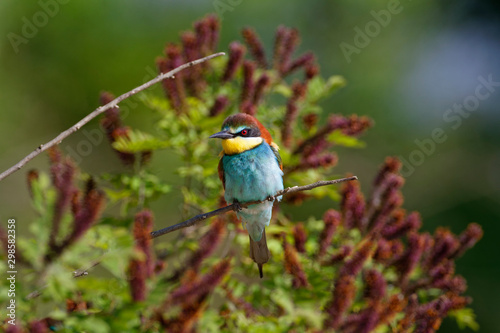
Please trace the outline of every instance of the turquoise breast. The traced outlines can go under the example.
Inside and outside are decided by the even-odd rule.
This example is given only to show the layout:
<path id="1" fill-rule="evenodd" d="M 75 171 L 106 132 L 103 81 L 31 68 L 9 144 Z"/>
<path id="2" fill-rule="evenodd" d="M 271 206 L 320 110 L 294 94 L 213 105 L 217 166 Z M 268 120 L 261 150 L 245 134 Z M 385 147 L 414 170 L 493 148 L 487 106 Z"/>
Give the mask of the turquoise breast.
<path id="1" fill-rule="evenodd" d="M 235 199 L 242 202 L 257 200 L 263 200 L 269 196 L 274 194 L 279 190 L 283 190 L 283 173 L 280 168 L 276 157 L 268 144 L 264 142 L 253 149 L 234 155 L 224 155 L 222 159 L 225 181 L 225 198 L 228 203 L 232 203 Z"/>
<path id="2" fill-rule="evenodd" d="M 236 155 L 224 155 L 222 159 L 225 183 L 225 199 L 227 203 L 232 203 L 236 200 L 240 202 L 245 202 L 257 200 L 263 200 L 279 191 L 283 189 L 283 182 L 282 178 L 283 174 L 276 157 L 270 146 L 265 141 L 255 148 Z M 260 241 L 265 226 L 268 226 L 272 215 L 272 202 L 267 201 L 261 204 L 252 205 L 236 214 L 242 221 L 243 227 L 247 229 L 250 235 L 254 241 Z"/>

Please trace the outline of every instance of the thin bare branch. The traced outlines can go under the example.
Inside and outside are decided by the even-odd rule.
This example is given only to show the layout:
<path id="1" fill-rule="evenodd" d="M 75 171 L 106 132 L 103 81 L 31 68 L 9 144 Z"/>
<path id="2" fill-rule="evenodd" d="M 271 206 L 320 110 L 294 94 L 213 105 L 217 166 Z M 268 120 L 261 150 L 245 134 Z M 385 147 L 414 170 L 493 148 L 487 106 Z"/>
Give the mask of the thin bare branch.
<path id="1" fill-rule="evenodd" d="M 102 113 L 109 109 L 117 107 L 119 103 L 132 96 L 165 79 L 174 77 L 175 74 L 187 68 L 201 63 L 216 57 L 224 55 L 224 52 L 220 52 L 184 64 L 166 73 L 162 73 L 155 78 L 135 88 L 128 92 L 121 95 L 105 105 L 99 107 L 72 126 L 68 129 L 62 132 L 53 139 L 46 143 L 41 145 L 10 168 L 0 174 L 0 181 L 22 168 L 26 164 L 38 155 L 51 147 L 61 143 L 66 138 L 78 130 L 90 121 Z"/>
<path id="2" fill-rule="evenodd" d="M 88 270 L 89 270 L 94 267 L 100 264 L 100 261 L 95 261 L 91 263 L 87 268 L 79 269 L 73 272 L 74 277 L 76 278 L 88 275 Z"/>
<path id="3" fill-rule="evenodd" d="M 84 268 L 79 269 L 73 272 L 73 277 L 76 278 L 83 277 L 88 275 L 88 270 L 100 264 L 99 260 L 92 262 L 91 264 Z M 26 299 L 29 300 L 39 297 L 47 286 L 46 285 L 32 292 L 26 296 Z"/>
<path id="4" fill-rule="evenodd" d="M 210 212 L 198 215 L 186 221 L 152 232 L 150 237 L 155 238 L 180 229 L 196 225 L 211 217 L 223 214 L 232 211 L 238 211 L 251 205 L 265 202 L 265 200 L 261 201 L 253 201 L 244 203 L 232 204 Z M 356 176 L 326 181 L 318 181 L 318 182 L 302 186 L 289 187 L 283 190 L 278 191 L 275 195 L 268 198 L 266 200 L 274 201 L 277 197 L 301 191 L 311 190 L 317 187 L 325 186 L 358 179 Z M 88 270 L 100 264 L 99 260 L 92 262 L 89 266 L 77 270 L 73 272 L 73 277 L 76 278 L 83 277 L 88 275 Z M 40 296 L 45 286 L 33 292 L 32 292 L 26 297 L 28 300 Z"/>
<path id="5" fill-rule="evenodd" d="M 194 217 L 183 222 L 152 232 L 150 237 L 155 238 L 177 230 L 195 225 L 206 220 L 206 219 L 232 211 L 236 211 L 254 204 L 261 203 L 265 201 L 252 201 L 243 203 L 233 204 L 224 207 L 210 212 L 201 214 Z M 315 183 L 302 186 L 289 187 L 279 191 L 274 195 L 265 200 L 274 200 L 280 196 L 301 191 L 311 190 L 318 187 L 336 184 L 342 182 L 359 179 L 355 176 L 351 177 L 325 181 L 319 181 Z"/>

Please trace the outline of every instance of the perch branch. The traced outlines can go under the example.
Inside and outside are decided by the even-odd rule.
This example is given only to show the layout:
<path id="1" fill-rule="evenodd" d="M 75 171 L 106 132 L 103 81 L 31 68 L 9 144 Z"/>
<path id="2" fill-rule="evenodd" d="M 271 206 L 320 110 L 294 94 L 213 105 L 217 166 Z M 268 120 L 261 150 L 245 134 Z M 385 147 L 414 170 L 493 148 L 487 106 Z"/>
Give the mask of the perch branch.
<path id="1" fill-rule="evenodd" d="M 87 268 L 79 269 L 73 272 L 73 276 L 76 278 L 88 275 L 88 270 L 89 270 L 94 267 L 100 264 L 100 261 L 95 261 L 91 263 Z"/>
<path id="2" fill-rule="evenodd" d="M 311 190 L 317 187 L 325 186 L 358 179 L 355 175 L 351 177 L 343 178 L 334 180 L 322 181 L 302 186 L 289 187 L 283 190 L 278 191 L 274 196 L 271 196 L 265 200 L 259 201 L 254 201 L 229 205 L 224 207 L 207 213 L 201 214 L 183 222 L 159 230 L 151 232 L 151 238 L 156 238 L 163 235 L 177 230 L 195 225 L 211 217 L 223 214 L 232 211 L 236 211 L 254 204 L 262 203 L 268 200 L 274 201 L 277 197 L 301 191 Z M 88 267 L 76 270 L 72 273 L 74 278 L 82 277 L 88 275 L 88 270 L 100 264 L 100 261 L 93 261 Z M 27 299 L 32 299 L 40 296 L 45 287 L 42 288 L 31 293 L 27 296 Z"/>
<path id="3" fill-rule="evenodd" d="M 60 143 L 66 138 L 78 130 L 90 121 L 105 111 L 112 108 L 117 107 L 120 102 L 134 95 L 167 78 L 173 78 L 175 74 L 187 68 L 201 63 L 216 57 L 224 55 L 224 52 L 220 52 L 184 64 L 166 73 L 162 73 L 155 78 L 121 95 L 105 105 L 99 107 L 72 126 L 68 129 L 62 132 L 53 139 L 48 142 L 37 147 L 37 148 L 14 165 L 0 174 L 0 181 L 22 168 L 26 164 L 31 160 L 44 151 Z"/>
<path id="4" fill-rule="evenodd" d="M 264 201 L 254 201 L 242 203 L 232 204 L 216 210 L 206 213 L 200 214 L 180 223 L 152 232 L 150 237 L 155 238 L 160 236 L 177 230 L 195 225 L 209 218 L 232 211 L 237 211 L 248 206 L 264 202 Z M 308 185 L 289 187 L 283 190 L 278 191 L 275 195 L 270 197 L 266 200 L 274 200 L 280 196 L 302 191 L 310 190 L 318 187 L 336 184 L 341 182 L 353 180 L 357 180 L 357 176 L 352 176 L 352 177 L 337 179 L 336 180 L 320 181 Z"/>

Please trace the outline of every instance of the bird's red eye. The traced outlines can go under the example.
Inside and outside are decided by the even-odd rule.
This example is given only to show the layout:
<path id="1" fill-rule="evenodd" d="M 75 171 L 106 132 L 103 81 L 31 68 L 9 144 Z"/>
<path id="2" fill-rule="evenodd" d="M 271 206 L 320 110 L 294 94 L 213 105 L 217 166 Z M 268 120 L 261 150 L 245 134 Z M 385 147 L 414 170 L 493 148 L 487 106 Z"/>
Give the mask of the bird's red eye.
<path id="1" fill-rule="evenodd" d="M 242 134 L 240 135 L 246 136 L 248 134 L 248 130 L 245 129 L 240 132 Z"/>

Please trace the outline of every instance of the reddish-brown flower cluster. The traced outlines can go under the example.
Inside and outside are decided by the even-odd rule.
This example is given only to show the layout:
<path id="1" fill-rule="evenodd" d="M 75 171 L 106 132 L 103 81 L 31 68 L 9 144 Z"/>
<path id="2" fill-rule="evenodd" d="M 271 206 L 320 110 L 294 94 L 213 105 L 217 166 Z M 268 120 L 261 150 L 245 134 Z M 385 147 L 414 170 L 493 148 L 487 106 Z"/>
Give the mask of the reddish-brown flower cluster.
<path id="1" fill-rule="evenodd" d="M 31 169 L 33 170 L 29 170 L 27 174 L 27 183 L 29 192 L 31 197 L 33 198 L 34 193 L 33 190 L 33 183 L 39 179 L 39 174 L 37 170 Z"/>
<path id="2" fill-rule="evenodd" d="M 278 72 L 281 77 L 285 77 L 294 71 L 300 68 L 304 68 L 314 76 L 317 71 L 317 67 L 314 63 L 314 56 L 310 51 L 294 60 L 291 59 L 294 52 L 300 41 L 299 35 L 297 30 L 281 26 L 277 28 L 275 40 L 272 63 L 273 63 L 273 68 Z M 260 68 L 267 69 L 268 65 L 262 43 L 254 30 L 250 28 L 245 28 L 243 31 L 243 36 L 249 48 L 252 55 Z"/>
<path id="3" fill-rule="evenodd" d="M 229 100 L 227 96 L 221 96 L 217 97 L 214 103 L 209 112 L 210 117 L 214 117 L 220 114 L 225 111 L 225 110 L 229 104 Z"/>
<path id="4" fill-rule="evenodd" d="M 290 68 L 291 58 L 295 48 L 299 45 L 300 41 L 299 33 L 296 29 L 288 28 L 283 26 L 279 26 L 276 33 L 274 48 L 273 63 L 273 67 L 283 76 L 290 73 Z"/>
<path id="5" fill-rule="evenodd" d="M 187 303 L 201 295 L 205 295 L 218 285 L 220 282 L 229 271 L 231 267 L 230 259 L 226 259 L 213 266 L 208 273 L 200 277 L 197 277 L 195 272 L 191 271 L 186 274 L 185 278 L 181 280 L 181 286 L 171 293 L 169 301 L 173 304 Z"/>
<path id="6" fill-rule="evenodd" d="M 306 230 L 303 223 L 299 223 L 294 226 L 294 227 L 292 232 L 294 237 L 294 239 L 295 249 L 300 253 L 305 253 L 305 244 L 307 239 L 307 235 Z"/>
<path id="7" fill-rule="evenodd" d="M 255 89 L 254 75 L 256 66 L 255 67 L 255 63 L 249 60 L 245 60 L 243 63 L 243 85 L 241 90 L 240 99 L 240 109 L 244 112 L 249 114 L 254 115 L 256 111 L 255 109 L 255 105 L 253 105 L 251 101 L 252 101 Z"/>
<path id="8" fill-rule="evenodd" d="M 131 260 L 129 267 L 129 279 L 132 298 L 135 302 L 143 301 L 147 298 L 146 279 L 147 279 L 153 276 L 155 267 L 154 255 L 152 247 L 152 240 L 150 234 L 153 230 L 153 214 L 148 210 L 144 210 L 136 214 L 133 227 L 133 234 L 135 242 L 136 253 L 142 257 Z"/>
<path id="9" fill-rule="evenodd" d="M 207 299 L 210 294 L 223 280 L 226 275 L 229 274 L 231 266 L 230 259 L 226 259 L 211 267 L 207 273 L 201 275 L 199 271 L 204 260 L 210 256 L 216 249 L 220 242 L 225 231 L 225 221 L 222 217 L 214 220 L 209 229 L 200 239 L 198 249 L 189 257 L 185 261 L 181 268 L 176 271 L 167 279 L 170 283 L 179 282 L 179 284 L 173 291 L 169 293 L 161 306 L 156 310 L 152 320 L 157 321 L 167 332 L 191 332 L 195 324 L 203 313 Z M 250 305 L 234 296 L 231 292 L 228 296 L 233 303 L 246 309 L 249 313 L 253 313 Z M 147 237 L 149 244 L 151 240 L 149 236 L 150 229 L 145 230 L 137 225 L 138 229 L 134 228 L 134 234 L 139 233 L 139 239 L 143 239 L 142 236 Z M 131 266 L 129 271 L 135 275 L 144 271 L 140 265 Z M 147 276 L 144 276 L 140 284 L 137 284 L 138 292 L 144 292 Z M 180 307 L 180 312 L 176 315 L 172 316 L 169 310 L 173 307 Z M 132 292 L 134 294 L 133 279 L 131 282 Z M 143 241 L 137 241 L 138 246 Z"/>
<path id="10" fill-rule="evenodd" d="M 374 243 L 371 239 L 367 239 L 352 256 L 349 260 L 345 261 L 339 272 L 339 276 L 334 285 L 334 291 L 332 299 L 325 309 L 329 316 L 325 321 L 324 327 L 339 328 L 342 323 L 343 315 L 353 303 L 356 290 L 354 283 L 356 277 L 361 271 L 365 262 L 370 259 L 373 253 Z M 375 300 L 370 297 L 373 295 L 385 293 L 385 284 L 381 281 L 370 281 L 371 284 L 367 284 L 367 290 L 365 290 L 365 294 L 369 301 L 370 305 L 370 310 L 359 316 L 354 316 L 359 319 L 358 331 L 369 332 L 373 326 L 378 309 L 380 299 Z M 374 280 L 380 277 L 375 275 L 374 271 L 369 271 L 365 277 Z M 346 321 L 342 325 L 353 326 L 353 317 Z"/>
<path id="11" fill-rule="evenodd" d="M 361 222 L 364 215 L 365 205 L 365 201 L 364 197 L 359 188 L 359 182 L 349 182 L 342 188 L 342 194 L 341 209 L 343 222 L 347 228 L 361 227 Z"/>
<path id="12" fill-rule="evenodd" d="M 234 41 L 229 46 L 229 56 L 222 79 L 222 82 L 226 82 L 234 78 L 235 74 L 242 64 L 243 62 L 246 51 L 246 47 L 238 41 Z"/>
<path id="13" fill-rule="evenodd" d="M 181 46 L 173 44 L 168 44 L 165 50 L 165 57 L 162 57 L 157 60 L 157 65 L 161 73 L 166 73 L 178 67 L 182 64 L 205 56 L 211 53 L 216 49 L 219 37 L 219 21 L 215 16 L 210 15 L 194 24 L 194 31 L 188 31 L 181 34 Z M 200 97 L 208 84 L 205 75 L 207 64 L 201 64 L 201 66 L 193 66 L 183 71 L 178 73 L 172 78 L 166 79 L 162 82 L 165 92 L 172 106 L 179 114 L 186 112 L 186 97 L 191 96 Z M 227 73 L 229 79 L 232 73 Z"/>
<path id="14" fill-rule="evenodd" d="M 94 181 L 90 178 L 86 183 L 86 189 L 82 194 L 74 184 L 74 180 L 76 169 L 73 162 L 68 157 L 63 157 L 58 148 L 50 148 L 49 153 L 51 164 L 52 181 L 57 193 L 57 198 L 54 207 L 53 222 L 51 230 L 47 252 L 45 256 L 45 261 L 50 262 L 56 257 L 60 255 L 65 249 L 82 237 L 85 233 L 97 220 L 102 210 L 105 197 L 103 192 L 99 191 L 96 187 Z M 72 229 L 62 240 L 58 240 L 61 219 L 68 209 L 70 205 L 73 218 Z"/>
<path id="15" fill-rule="evenodd" d="M 224 285 L 223 288 L 226 294 L 227 299 L 233 303 L 236 307 L 243 310 L 248 318 L 251 317 L 255 316 L 258 312 L 253 306 L 251 303 L 247 302 L 243 299 L 234 295 L 232 290 L 226 285 Z M 222 311 L 221 315 L 225 315 L 226 314 Z"/>
<path id="16" fill-rule="evenodd" d="M 185 265 L 175 272 L 169 280 L 174 281 L 184 274 L 188 270 L 192 270 L 198 272 L 202 264 L 204 259 L 208 258 L 216 249 L 219 244 L 226 229 L 225 224 L 225 220 L 221 217 L 217 217 L 212 223 L 209 230 L 200 238 L 199 242 L 199 246 L 197 250 L 186 260 L 186 265 Z"/>
<path id="17" fill-rule="evenodd" d="M 296 82 L 292 85 L 292 94 L 291 98 L 287 102 L 283 128 L 282 129 L 282 142 L 285 147 L 290 148 L 292 142 L 293 136 L 292 129 L 295 124 L 296 120 L 298 116 L 299 109 L 298 102 L 305 97 L 307 89 L 306 83 Z"/>
<path id="18" fill-rule="evenodd" d="M 335 130 L 340 130 L 344 135 L 356 136 L 361 134 L 370 127 L 372 126 L 372 121 L 366 117 L 361 117 L 354 115 L 347 117 L 340 115 L 331 115 L 328 120 L 326 125 L 319 129 L 314 135 L 300 143 L 294 150 L 294 154 L 307 154 L 316 153 L 320 150 L 325 148 L 328 144 L 327 140 L 327 136 Z"/>
<path id="19" fill-rule="evenodd" d="M 287 147 L 293 147 L 293 154 L 300 157 L 300 162 L 296 165 L 287 166 L 286 171 L 288 173 L 297 171 L 317 168 L 321 167 L 326 168 L 335 166 L 338 160 L 337 155 L 328 149 L 334 144 L 327 138 L 332 132 L 339 130 L 345 135 L 357 137 L 372 125 L 371 119 L 364 117 L 359 117 L 355 115 L 347 117 L 339 115 L 333 115 L 329 117 L 327 124 L 320 128 L 311 136 L 303 140 L 294 140 L 297 142 L 288 142 Z M 309 116 L 303 119 L 306 128 L 314 126 L 317 118 Z M 285 120 L 284 127 L 291 126 Z M 292 136 L 285 136 L 289 141 Z"/>
<path id="20" fill-rule="evenodd" d="M 64 158 L 59 150 L 60 149 L 49 149 L 48 153 L 51 164 L 51 171 L 52 181 L 57 191 L 57 198 L 54 210 L 53 221 L 53 226 L 49 238 L 49 246 L 53 247 L 55 245 L 56 239 L 55 239 L 59 232 L 61 219 L 72 198 L 75 194 L 77 190 L 74 187 L 73 183 L 76 169 L 72 162 L 69 158 Z M 28 174 L 28 182 L 30 177 Z"/>
<path id="21" fill-rule="evenodd" d="M 29 332 L 49 333 L 49 329 L 47 325 L 44 320 L 39 320 L 41 321 L 34 321 L 30 322 L 29 327 Z"/>
<path id="22" fill-rule="evenodd" d="M 302 119 L 302 121 L 306 129 L 310 131 L 317 123 L 319 119 L 319 117 L 317 114 L 313 113 L 309 113 L 305 115 L 304 115 Z"/>
<path id="23" fill-rule="evenodd" d="M 265 57 L 264 48 L 261 42 L 254 29 L 247 27 L 242 30 L 242 34 L 244 39 L 246 43 L 250 47 L 250 51 L 260 68 L 268 68 L 267 62 Z"/>
<path id="24" fill-rule="evenodd" d="M 130 128 L 123 125 L 120 115 L 120 110 L 118 106 L 116 106 L 107 110 L 106 110 L 104 115 L 101 119 L 100 123 L 106 134 L 108 140 L 111 144 L 118 140 L 120 137 L 129 138 Z M 131 153 L 127 153 L 123 152 L 113 149 L 116 153 L 124 165 L 128 166 L 132 166 L 135 161 L 135 155 Z M 100 101 L 101 105 L 105 105 L 111 102 L 115 97 L 111 94 L 107 92 L 103 92 L 100 97 Z"/>
<path id="25" fill-rule="evenodd" d="M 354 297 L 356 293 L 355 280 L 355 276 L 344 275 L 340 275 L 338 279 L 336 279 L 334 286 L 333 293 L 332 297 L 330 301 L 326 306 L 324 311 L 326 312 L 327 316 L 323 326 L 325 328 L 338 328 L 340 325 L 343 318 L 344 313 L 348 311 L 354 300 Z"/>
<path id="26" fill-rule="evenodd" d="M 288 174 L 298 171 L 302 171 L 319 168 L 331 168 L 337 164 L 338 158 L 336 154 L 329 149 L 335 144 L 328 138 L 331 133 L 338 130 L 346 135 L 355 137 L 361 134 L 373 124 L 370 119 L 366 117 L 359 117 L 355 115 L 347 117 L 339 115 L 333 115 L 329 117 L 327 124 L 320 128 L 308 138 L 292 140 L 292 137 L 285 134 L 288 130 L 286 128 L 292 128 L 291 122 L 293 117 L 284 122 L 282 133 L 285 139 L 293 141 L 287 143 L 287 147 L 292 148 L 293 154 L 299 157 L 299 162 L 294 165 L 285 165 L 285 173 Z M 344 193 L 343 198 L 342 206 L 347 208 L 342 210 L 346 223 L 353 224 L 361 224 L 360 217 L 361 211 L 365 208 L 360 205 L 365 203 L 364 198 L 360 192 L 355 190 L 356 184 L 352 184 L 350 188 L 345 189 L 345 191 L 350 191 L 357 194 L 355 196 Z M 300 205 L 303 201 L 311 196 L 302 192 L 286 196 L 285 201 Z M 317 116 L 313 114 L 309 114 L 303 117 L 304 126 L 309 129 L 315 127 L 317 120 Z M 354 210 L 349 207 L 354 207 Z"/>
<path id="27" fill-rule="evenodd" d="M 215 250 L 219 244 L 225 231 L 225 222 L 223 218 L 218 218 L 213 221 L 211 226 L 209 230 L 200 238 L 199 243 L 199 248 L 192 256 L 188 261 L 188 266 L 193 269 L 197 271 L 200 267 L 203 260 L 211 255 Z"/>
<path id="28" fill-rule="evenodd" d="M 364 242 L 360 244 L 359 248 L 353 253 L 349 260 L 345 261 L 344 265 L 341 267 L 340 272 L 341 275 L 347 275 L 354 276 L 358 275 L 361 271 L 365 262 L 371 258 L 373 254 L 374 250 L 374 241 L 368 237 Z"/>
<path id="29" fill-rule="evenodd" d="M 345 184 L 342 190 L 342 213 L 341 230 L 359 229 L 364 238 L 358 249 L 351 254 L 350 248 L 345 246 L 336 251 L 324 265 L 339 265 L 338 276 L 335 281 L 331 299 L 324 310 L 328 315 L 324 323 L 324 329 L 331 328 L 344 332 L 369 332 L 393 319 L 396 313 L 404 311 L 405 315 L 398 323 L 398 332 L 408 332 L 414 327 L 416 332 L 433 332 L 438 329 L 441 322 L 450 310 L 463 308 L 469 303 L 469 299 L 461 295 L 466 289 L 466 281 L 460 276 L 455 275 L 453 260 L 475 244 L 482 236 L 481 226 L 473 223 L 458 237 L 445 228 L 438 228 L 432 237 L 427 233 L 418 233 L 421 226 L 420 215 L 415 212 L 408 214 L 401 208 L 402 198 L 400 191 L 403 181 L 399 174 L 400 164 L 397 159 L 388 158 L 375 179 L 372 195 L 366 204 L 358 186 L 352 183 Z M 354 313 L 350 308 L 356 300 L 357 289 L 353 281 L 361 274 L 364 281 L 364 307 Z M 394 268 L 398 279 L 389 279 L 384 276 L 384 271 L 365 264 L 371 259 L 387 268 Z M 430 294 L 420 300 L 418 296 L 430 288 L 439 289 L 441 294 L 433 299 Z M 329 218 L 334 215 L 330 210 L 325 218 L 325 229 L 330 225 Z M 397 288 L 400 292 L 388 294 L 389 286 Z"/>
<path id="30" fill-rule="evenodd" d="M 332 209 L 326 211 L 323 216 L 324 226 L 319 238 L 319 248 L 318 252 L 317 257 L 320 258 L 326 253 L 327 249 L 330 245 L 336 230 L 336 229 L 341 222 L 341 215 L 336 211 Z"/>
<path id="31" fill-rule="evenodd" d="M 351 254 L 353 250 L 352 246 L 348 245 L 343 245 L 326 261 L 325 261 L 321 264 L 324 266 L 328 266 L 335 265 L 343 261 Z"/>
<path id="32" fill-rule="evenodd" d="M 299 260 L 298 254 L 295 248 L 287 242 L 285 234 L 283 234 L 282 237 L 284 253 L 284 257 L 285 269 L 288 273 L 292 275 L 293 277 L 292 283 L 293 287 L 305 287 L 310 286 L 306 275 Z"/>
<path id="33" fill-rule="evenodd" d="M 193 270 L 187 271 L 181 280 L 181 284 L 178 288 L 171 292 L 168 298 L 164 303 L 161 308 L 157 309 L 156 316 L 162 327 L 168 332 L 191 332 L 193 326 L 202 312 L 207 298 L 214 288 L 219 285 L 224 278 L 230 271 L 230 259 L 226 259 L 213 266 L 208 273 L 200 276 Z M 174 305 L 180 306 L 181 310 L 180 314 L 172 318 L 164 318 L 163 311 Z"/>
<path id="34" fill-rule="evenodd" d="M 120 114 L 120 110 L 118 106 L 106 110 L 104 115 L 101 119 L 100 123 L 105 132 L 109 142 L 112 144 L 120 138 L 129 139 L 131 129 L 123 124 Z M 124 152 L 117 150 L 113 148 L 113 149 L 121 161 L 126 166 L 133 166 L 136 160 L 136 155 L 132 153 Z M 148 164 L 152 157 L 152 151 L 141 151 L 139 155 L 139 161 L 141 166 Z M 106 105 L 116 98 L 111 94 L 107 92 L 102 92 L 100 98 L 101 105 Z"/>
<path id="35" fill-rule="evenodd" d="M 91 307 L 90 303 L 82 299 L 81 294 L 79 294 L 76 299 L 66 299 L 66 311 L 67 313 L 76 312 L 85 312 Z"/>

